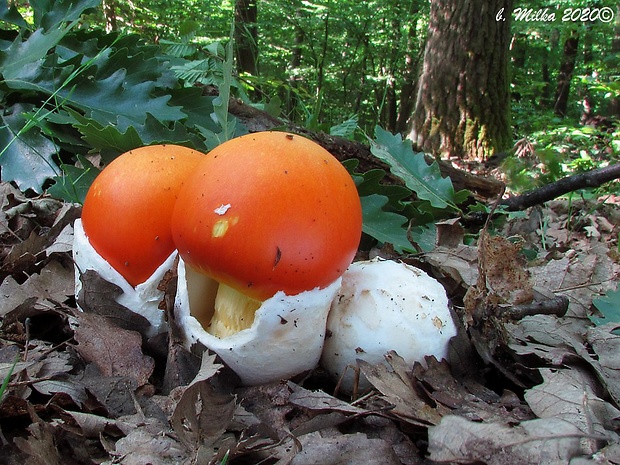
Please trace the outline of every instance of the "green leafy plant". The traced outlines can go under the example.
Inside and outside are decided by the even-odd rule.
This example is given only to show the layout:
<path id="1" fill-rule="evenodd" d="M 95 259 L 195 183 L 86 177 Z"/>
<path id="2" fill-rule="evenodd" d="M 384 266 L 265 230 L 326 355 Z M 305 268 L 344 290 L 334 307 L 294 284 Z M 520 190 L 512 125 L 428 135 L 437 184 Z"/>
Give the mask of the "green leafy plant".
<path id="1" fill-rule="evenodd" d="M 458 205 L 467 198 L 468 192 L 455 192 L 451 179 L 442 177 L 437 162 L 428 163 L 424 154 L 414 152 L 410 141 L 376 126 L 375 137 L 370 141 L 372 154 L 387 163 L 392 174 L 402 181 L 402 185 L 392 185 L 380 183 L 386 173 L 382 170 L 376 169 L 363 173 L 357 173 L 358 162 L 350 160 L 345 164 L 356 180 L 362 203 L 364 219 L 363 232 L 382 243 L 390 243 L 398 253 L 433 249 L 435 241 L 435 222 L 445 217 L 463 214 Z"/>
<path id="2" fill-rule="evenodd" d="M 588 317 L 596 326 L 604 325 L 610 323 L 616 323 L 620 324 L 620 286 L 617 286 L 616 290 L 610 290 L 603 296 L 592 300 L 594 305 L 602 316 L 598 316 L 594 315 Z M 615 330 L 616 334 L 620 331 Z"/>
<path id="3" fill-rule="evenodd" d="M 80 29 L 79 16 L 98 4 L 97 0 L 79 0 L 73 3 L 46 0 L 33 4 L 35 23 L 31 27 L 14 8 L 0 9 L 0 18 L 18 30 L 13 40 L 5 42 L 0 50 L 0 100 L 5 110 L 0 117 L 0 159 L 3 181 L 14 181 L 23 191 L 30 190 L 39 193 L 46 189 L 66 200 L 80 202 L 89 183 L 97 172 L 87 158 L 95 152 L 107 163 L 121 153 L 140 146 L 158 143 L 174 143 L 204 150 L 245 130 L 226 112 L 232 73 L 232 49 L 227 45 L 222 61 L 223 78 L 219 96 L 204 95 L 199 88 L 185 86 L 169 67 L 175 58 L 163 53 L 161 47 L 145 44 L 137 35 L 108 34 L 103 31 Z"/>
<path id="4" fill-rule="evenodd" d="M 19 360 L 19 356 L 17 356 L 14 361 L 5 377 L 4 378 L 2 383 L 0 386 L 0 402 L 1 404 L 4 400 L 5 394 L 8 388 L 10 380 L 14 372 L 16 367 Z"/>

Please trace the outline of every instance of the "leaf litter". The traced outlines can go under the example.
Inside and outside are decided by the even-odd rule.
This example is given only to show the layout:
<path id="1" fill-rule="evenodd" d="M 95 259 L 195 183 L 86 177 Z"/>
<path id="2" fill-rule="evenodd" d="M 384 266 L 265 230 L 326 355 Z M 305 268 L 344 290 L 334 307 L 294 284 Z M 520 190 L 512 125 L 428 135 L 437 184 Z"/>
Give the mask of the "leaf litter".
<path id="1" fill-rule="evenodd" d="M 483 231 L 476 245 L 464 245 L 458 224 L 439 225 L 440 236 L 434 250 L 419 256 L 397 256 L 403 260 L 426 268 L 445 284 L 461 331 L 452 342 L 450 363 L 429 358 L 410 367 L 394 351 L 386 354 L 385 364 L 373 365 L 360 361 L 356 369 L 369 380 L 373 388 L 352 398 L 342 395 L 319 367 L 307 377 L 252 387 L 240 387 L 235 376 L 214 354 L 186 351 L 179 343 L 172 318 L 168 335 L 147 340 L 142 320 L 121 305 L 110 305 L 119 290 L 95 274 L 83 277 L 83 294 L 75 297 L 71 255 L 72 221 L 80 215 L 80 207 L 39 196 L 30 198 L 6 183 L 0 185 L 0 377 L 9 381 L 0 403 L 0 464 L 251 464 L 408 464 L 457 463 L 516 464 L 620 464 L 619 420 L 620 412 L 620 322 L 598 319 L 592 302 L 617 286 L 618 277 L 618 214 L 584 216 L 581 227 L 567 227 L 571 217 L 561 205 L 551 205 L 537 214 L 548 219 L 544 232 L 536 220 L 511 221 L 493 237 Z M 174 294 L 175 276 L 167 276 L 165 308 Z M 524 259 L 526 250 L 536 250 L 535 258 Z"/>

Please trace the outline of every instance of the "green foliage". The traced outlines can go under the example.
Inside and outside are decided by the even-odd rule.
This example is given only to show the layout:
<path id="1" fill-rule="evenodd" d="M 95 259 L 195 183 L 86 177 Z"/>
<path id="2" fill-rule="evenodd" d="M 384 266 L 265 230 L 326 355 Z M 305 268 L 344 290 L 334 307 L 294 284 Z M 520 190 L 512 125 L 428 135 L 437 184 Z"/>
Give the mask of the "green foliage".
<path id="1" fill-rule="evenodd" d="M 594 299 L 593 304 L 602 315 L 601 317 L 597 316 L 589 316 L 590 320 L 597 326 L 609 323 L 620 323 L 620 286 L 617 286 L 616 290 L 611 290 L 607 292 L 605 296 Z"/>
<path id="2" fill-rule="evenodd" d="M 16 356 L 16 357 L 13 363 L 8 372 L 3 380 L 1 385 L 0 386 L 0 402 L 1 404 L 4 400 L 5 394 L 8 388 L 10 380 L 13 374 L 19 360 L 19 356 Z"/>
<path id="3" fill-rule="evenodd" d="M 505 159 L 502 165 L 502 171 L 506 174 L 510 188 L 516 192 L 523 192 L 558 180 L 563 177 L 620 162 L 620 126 L 614 130 L 600 129 L 582 125 L 575 121 L 547 119 L 546 127 L 532 133 L 525 139 L 520 140 L 515 147 L 515 153 Z M 607 189 L 614 189 L 613 182 L 598 191 L 603 192 Z"/>
<path id="4" fill-rule="evenodd" d="M 417 194 L 419 199 L 429 202 L 432 207 L 439 209 L 451 209 L 458 212 L 456 196 L 450 179 L 441 177 L 437 163 L 427 164 L 423 153 L 413 153 L 411 141 L 407 139 L 403 140 L 400 136 L 391 134 L 377 126 L 375 130 L 375 140 L 371 145 L 371 151 L 375 156 L 389 165 L 392 173 L 402 179 L 407 187 Z"/>
<path id="5" fill-rule="evenodd" d="M 14 40 L 5 42 L 0 49 L 0 98 L 4 107 L 0 132 L 0 159 L 3 180 L 13 181 L 23 190 L 41 192 L 54 181 L 58 184 L 50 192 L 72 201 L 81 201 L 88 183 L 97 172 L 85 157 L 91 153 L 99 153 L 106 163 L 121 153 L 136 147 L 158 143 L 175 143 L 205 150 L 244 130 L 228 115 L 227 107 L 232 71 L 232 53 L 230 45 L 222 55 L 223 80 L 220 84 L 221 98 L 203 95 L 199 88 L 186 87 L 170 69 L 171 62 L 179 59 L 163 53 L 160 47 L 145 44 L 137 35 L 107 34 L 100 30 L 77 29 L 80 15 L 99 3 L 92 0 L 82 0 L 73 3 L 44 0 L 33 5 L 35 22 L 32 27 L 11 8 L 0 9 L 1 18 L 20 28 Z"/>
<path id="6" fill-rule="evenodd" d="M 381 243 L 390 243 L 398 253 L 414 252 L 421 250 L 429 250 L 434 247 L 436 234 L 435 223 L 439 219 L 461 213 L 458 204 L 465 199 L 466 192 L 455 193 L 451 180 L 441 176 L 437 163 L 428 164 L 423 153 L 414 153 L 410 142 L 377 127 L 375 133 L 375 139 L 371 141 L 371 152 L 390 166 L 392 174 L 402 181 L 404 185 L 382 184 L 386 173 L 380 169 L 375 169 L 362 173 L 357 173 L 358 161 L 348 160 L 345 165 L 354 177 L 361 199 L 363 211 L 363 232 Z"/>

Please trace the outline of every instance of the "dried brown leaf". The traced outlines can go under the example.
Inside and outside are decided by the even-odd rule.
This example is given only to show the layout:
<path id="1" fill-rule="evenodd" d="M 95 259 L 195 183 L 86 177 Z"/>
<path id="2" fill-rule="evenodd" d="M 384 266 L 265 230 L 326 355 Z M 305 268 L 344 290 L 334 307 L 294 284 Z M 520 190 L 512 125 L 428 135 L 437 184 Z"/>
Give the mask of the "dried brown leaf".
<path id="1" fill-rule="evenodd" d="M 147 383 L 154 370 L 154 362 L 152 358 L 143 354 L 142 349 L 142 338 L 139 333 L 120 328 L 112 324 L 103 316 L 81 312 L 78 316 L 78 325 L 75 330 L 76 349 L 87 362 L 94 364 L 102 375 L 111 377 L 116 376 L 127 377 L 135 379 L 139 387 Z"/>
<path id="2" fill-rule="evenodd" d="M 121 288 L 116 285 L 105 280 L 99 274 L 92 270 L 88 270 L 80 274 L 80 280 L 82 284 L 81 290 L 76 297 L 79 307 L 86 313 L 99 315 L 107 318 L 120 328 L 128 330 L 134 330 L 144 334 L 150 326 L 148 320 L 142 316 L 119 304 L 115 299 L 123 293 Z"/>
<path id="3" fill-rule="evenodd" d="M 552 418 L 525 421 L 513 427 L 505 423 L 481 423 L 470 421 L 461 416 L 445 416 L 439 425 L 429 428 L 429 447 L 430 459 L 437 462 L 460 463 L 482 462 L 488 465 L 527 465 L 543 463 L 547 465 L 565 465 L 574 457 L 581 454 L 580 439 L 583 435 L 576 426 L 564 420 Z"/>
<path id="4" fill-rule="evenodd" d="M 3 297 L 0 300 L 0 316 L 4 316 L 9 312 L 21 304 L 28 299 L 34 297 L 41 301 L 63 302 L 74 293 L 73 270 L 64 268 L 61 264 L 55 261 L 51 261 L 37 274 L 33 274 L 24 282 L 21 285 L 10 276 L 6 277 L 0 286 L 0 295 Z"/>
<path id="5" fill-rule="evenodd" d="M 476 284 L 478 277 L 477 263 L 478 257 L 478 251 L 476 247 L 468 246 L 462 244 L 454 248 L 442 246 L 438 246 L 431 251 L 424 254 L 426 261 L 445 275 L 450 277 L 458 284 L 462 284 L 465 288 Z"/>
<path id="6" fill-rule="evenodd" d="M 338 435 L 334 437 L 325 437 L 318 433 L 312 433 L 298 438 L 303 449 L 295 455 L 290 463 L 292 465 L 357 465 L 361 464 L 370 465 L 400 465 L 401 462 L 389 443 L 381 439 L 370 438 L 362 433 L 343 435 Z"/>
<path id="7" fill-rule="evenodd" d="M 485 386 L 471 376 L 457 380 L 452 375 L 450 367 L 446 361 L 440 362 L 433 358 L 427 359 L 428 369 L 418 364 L 414 367 L 413 376 L 425 386 L 426 394 L 438 403 L 450 409 L 441 409 L 437 405 L 437 411 L 445 415 L 451 412 L 472 420 L 492 422 L 493 421 L 510 421 L 517 422 L 533 418 L 531 411 L 516 395 L 507 390 L 501 396 Z"/>
<path id="8" fill-rule="evenodd" d="M 575 367 L 571 369 L 540 369 L 544 382 L 528 390 L 525 394 L 525 398 L 535 414 L 541 418 L 557 418 L 566 420 L 577 427 L 583 434 L 591 436 L 597 436 L 617 441 L 619 436 L 613 431 L 617 426 L 613 420 L 620 417 L 620 411 L 595 394 L 596 383 L 589 373 L 580 368 Z M 594 445 L 590 452 L 594 453 L 599 447 Z"/>
<path id="9" fill-rule="evenodd" d="M 523 318 L 518 324 L 506 323 L 505 328 L 512 340 L 509 345 L 511 349 L 520 355 L 534 354 L 557 366 L 578 357 L 585 359 L 590 359 L 579 331 L 575 325 L 583 325 L 585 322 L 577 322 L 573 319 L 560 318 L 550 315 L 536 315 Z"/>
<path id="10" fill-rule="evenodd" d="M 293 392 L 289 398 L 289 402 L 297 406 L 311 410 L 321 411 L 336 412 L 352 415 L 356 415 L 368 413 L 367 410 L 354 406 L 346 402 L 336 398 L 320 390 L 316 391 L 311 391 L 306 389 L 291 382 L 287 383 Z"/>
<path id="11" fill-rule="evenodd" d="M 588 359 L 588 361 L 597 373 L 605 388 L 617 405 L 620 405 L 620 335 L 617 334 L 618 323 L 611 323 L 601 326 L 588 328 L 587 339 L 597 357 Z"/>
<path id="12" fill-rule="evenodd" d="M 389 413 L 405 421 L 418 426 L 427 426 L 431 424 L 437 424 L 441 418 L 441 414 L 424 399 L 416 390 L 410 377 L 410 373 L 403 359 L 391 350 L 386 358 L 387 364 L 372 365 L 362 360 L 358 360 L 360 370 L 372 385 L 382 394 L 384 399 L 395 407 Z"/>
<path id="13" fill-rule="evenodd" d="M 513 304 L 513 305 L 531 302 L 533 298 L 532 282 L 529 271 L 525 267 L 525 260 L 521 253 L 521 246 L 513 243 L 507 239 L 499 236 L 492 236 L 485 232 L 480 235 L 479 248 L 479 265 L 484 273 L 486 290 L 500 298 L 500 303 Z"/>
<path id="14" fill-rule="evenodd" d="M 106 462 L 110 464 L 121 463 L 124 465 L 142 465 L 146 464 L 155 465 L 177 465 L 184 462 L 188 458 L 187 453 L 183 446 L 171 436 L 162 431 L 157 434 L 140 427 L 134 429 L 126 436 L 118 440 L 115 445 L 115 452 L 112 454 L 117 457 L 117 460 Z"/>
<path id="15" fill-rule="evenodd" d="M 222 368 L 221 364 L 215 363 L 215 355 L 204 354 L 201 367 L 195 379 L 186 387 L 174 410 L 171 419 L 172 426 L 178 438 L 190 451 L 206 453 L 215 453 L 215 444 L 222 439 L 225 432 L 232 421 L 236 407 L 236 399 L 234 395 L 218 392 L 210 382 L 212 377 Z"/>
<path id="16" fill-rule="evenodd" d="M 56 433 L 56 428 L 50 424 L 41 420 L 34 412 L 34 407 L 29 406 L 30 414 L 33 421 L 28 428 L 29 436 L 25 438 L 18 437 L 13 440 L 18 448 L 29 456 L 28 464 L 37 465 L 64 465 L 65 462 L 57 448 L 55 439 Z"/>
<path id="17" fill-rule="evenodd" d="M 118 419 L 112 419 L 99 415 L 83 412 L 62 410 L 63 416 L 66 420 L 63 424 L 63 428 L 73 431 L 79 430 L 79 433 L 85 438 L 98 438 L 103 434 L 108 434 L 116 436 L 123 434 L 127 434 L 137 426 L 130 424 Z"/>
<path id="18" fill-rule="evenodd" d="M 614 281 L 617 271 L 610 254 L 608 244 L 593 242 L 584 246 L 585 250 L 581 251 L 569 250 L 559 259 L 551 260 L 530 268 L 534 281 L 535 286 L 568 296 L 569 300 L 568 316 L 584 318 L 589 314 L 593 298 L 597 295 L 602 294 L 614 287 Z"/>
<path id="19" fill-rule="evenodd" d="M 118 428 L 124 432 L 125 436 L 117 440 L 113 445 L 109 445 L 108 449 L 112 460 L 104 463 L 109 465 L 120 463 L 127 465 L 141 465 L 145 464 L 158 465 L 176 465 L 186 463 L 196 463 L 191 461 L 188 452 L 174 435 L 167 421 L 153 417 L 148 417 L 140 410 L 138 413 L 122 417 L 109 425 L 99 424 L 96 428 L 106 428 L 110 426 Z"/>

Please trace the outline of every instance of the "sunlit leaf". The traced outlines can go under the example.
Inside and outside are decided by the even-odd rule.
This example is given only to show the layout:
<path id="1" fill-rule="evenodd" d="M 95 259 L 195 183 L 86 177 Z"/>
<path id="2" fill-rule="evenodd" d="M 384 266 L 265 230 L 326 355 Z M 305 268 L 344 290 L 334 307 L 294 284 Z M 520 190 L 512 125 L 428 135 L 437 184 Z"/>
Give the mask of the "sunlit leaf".
<path id="1" fill-rule="evenodd" d="M 448 208 L 458 210 L 455 201 L 455 194 L 451 179 L 442 177 L 437 163 L 428 164 L 423 153 L 415 153 L 412 148 L 411 141 L 402 139 L 400 135 L 391 134 L 380 127 L 376 127 L 375 134 L 375 141 L 371 141 L 371 150 L 374 155 L 388 164 L 392 173 L 404 181 L 406 186 L 417 194 L 420 199 L 429 201 L 433 207 L 444 209 Z"/>

